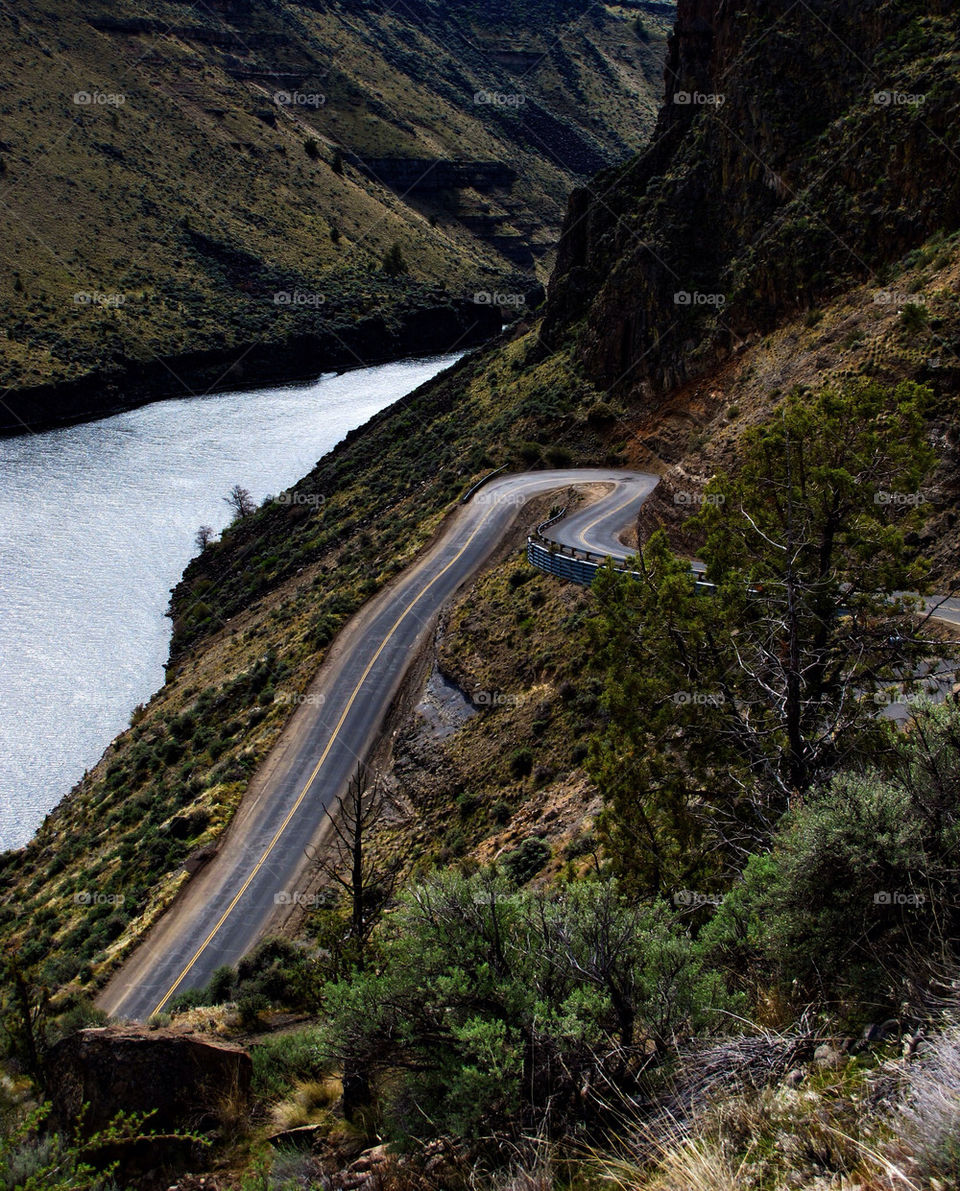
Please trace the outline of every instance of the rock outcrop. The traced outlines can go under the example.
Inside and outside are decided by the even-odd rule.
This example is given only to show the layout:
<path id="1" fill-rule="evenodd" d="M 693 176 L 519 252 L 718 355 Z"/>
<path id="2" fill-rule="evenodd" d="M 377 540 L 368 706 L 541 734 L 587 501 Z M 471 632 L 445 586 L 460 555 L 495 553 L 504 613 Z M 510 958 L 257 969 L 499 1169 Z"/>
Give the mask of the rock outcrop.
<path id="1" fill-rule="evenodd" d="M 250 1056 L 239 1046 L 167 1029 L 152 1030 L 139 1027 L 116 1026 L 81 1030 L 58 1043 L 50 1053 L 50 1083 L 55 1114 L 65 1127 L 80 1123 L 87 1134 L 101 1130 L 122 1111 L 127 1115 L 152 1113 L 147 1126 L 151 1131 L 200 1130 L 221 1126 L 244 1114 L 249 1104 L 252 1067 Z"/>
<path id="2" fill-rule="evenodd" d="M 767 329 L 792 310 L 808 308 L 825 295 L 874 274 L 940 229 L 960 222 L 960 172 L 943 165 L 960 157 L 960 104 L 952 55 L 957 25 L 944 0 L 814 0 L 797 6 L 787 0 L 681 0 L 665 71 L 665 102 L 650 149 L 625 167 L 601 174 L 572 196 L 541 335 L 546 350 L 572 347 L 593 382 L 656 409 L 663 394 L 716 365 L 753 331 Z"/>

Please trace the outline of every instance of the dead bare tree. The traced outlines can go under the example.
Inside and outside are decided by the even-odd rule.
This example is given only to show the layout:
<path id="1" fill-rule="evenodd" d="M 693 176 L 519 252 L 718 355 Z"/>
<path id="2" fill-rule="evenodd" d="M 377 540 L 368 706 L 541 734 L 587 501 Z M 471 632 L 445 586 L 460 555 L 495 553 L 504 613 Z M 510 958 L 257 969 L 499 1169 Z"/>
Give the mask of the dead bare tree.
<path id="1" fill-rule="evenodd" d="M 256 509 L 256 504 L 249 490 L 239 484 L 235 484 L 223 499 L 233 511 L 235 520 L 251 515 Z"/>
<path id="2" fill-rule="evenodd" d="M 345 891 L 350 911 L 348 938 L 353 945 L 352 961 L 355 972 L 363 972 L 370 937 L 395 889 L 402 870 L 402 858 L 378 855 L 370 845 L 373 833 L 385 814 L 394 807 L 378 775 L 372 775 L 366 766 L 359 764 L 346 792 L 337 798 L 328 811 L 333 837 L 329 848 L 321 852 L 308 847 L 307 853 L 321 875 Z M 345 1063 L 342 1077 L 344 1115 L 349 1120 L 370 1101 L 370 1080 L 368 1066 L 362 1062 Z"/>
<path id="3" fill-rule="evenodd" d="M 385 815 L 396 807 L 378 775 L 372 775 L 366 766 L 359 765 L 345 792 L 335 800 L 328 813 L 333 835 L 329 849 L 321 852 L 308 848 L 308 855 L 323 876 L 343 890 L 347 897 L 350 911 L 349 936 L 355 951 L 354 965 L 359 972 L 364 968 L 367 947 L 372 931 L 393 894 L 402 871 L 402 858 L 378 855 L 370 846 L 372 834 Z"/>

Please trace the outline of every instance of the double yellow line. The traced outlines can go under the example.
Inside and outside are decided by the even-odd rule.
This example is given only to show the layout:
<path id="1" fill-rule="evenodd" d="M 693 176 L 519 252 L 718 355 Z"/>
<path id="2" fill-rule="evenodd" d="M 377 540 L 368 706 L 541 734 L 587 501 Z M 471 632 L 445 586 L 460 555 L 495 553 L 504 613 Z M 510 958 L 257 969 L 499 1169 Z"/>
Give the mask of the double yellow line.
<path id="1" fill-rule="evenodd" d="M 419 601 L 462 557 L 493 515 L 492 511 L 482 519 L 457 553 L 416 595 L 404 608 L 366 666 L 349 699 L 317 763 L 296 799 L 255 866 L 213 927 L 153 1010 L 153 1014 L 159 1013 L 184 980 L 238 903 L 269 857 L 303 801 L 325 762 L 366 680 L 380 656 L 405 618 Z"/>

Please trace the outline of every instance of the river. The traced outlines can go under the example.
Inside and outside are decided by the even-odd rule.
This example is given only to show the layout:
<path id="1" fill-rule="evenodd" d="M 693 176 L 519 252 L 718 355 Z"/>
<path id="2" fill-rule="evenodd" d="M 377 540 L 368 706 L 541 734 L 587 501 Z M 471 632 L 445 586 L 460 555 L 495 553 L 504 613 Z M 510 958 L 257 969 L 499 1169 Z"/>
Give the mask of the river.
<path id="1" fill-rule="evenodd" d="M 231 518 L 224 496 L 238 482 L 258 500 L 293 484 L 351 430 L 455 361 L 455 355 L 400 362 L 323 377 L 314 383 L 159 402 L 90 423 L 0 441 L 0 849 L 25 844 L 44 817 L 97 760 L 111 740 L 128 725 L 132 709 L 162 685 L 171 627 L 165 615 L 170 591 L 196 549 L 193 538 L 201 523 L 220 530 Z"/>

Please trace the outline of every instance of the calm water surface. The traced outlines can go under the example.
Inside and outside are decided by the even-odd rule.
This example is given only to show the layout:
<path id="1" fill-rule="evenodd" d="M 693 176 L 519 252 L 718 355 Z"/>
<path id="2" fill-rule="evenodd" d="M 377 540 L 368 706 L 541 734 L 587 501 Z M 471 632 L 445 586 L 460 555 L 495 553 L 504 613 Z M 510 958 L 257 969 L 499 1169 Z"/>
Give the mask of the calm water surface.
<path id="1" fill-rule="evenodd" d="M 111 739 L 128 725 L 131 711 L 162 685 L 170 634 L 166 610 L 170 591 L 196 549 L 192 539 L 201 523 L 221 529 L 231 516 L 222 496 L 238 482 L 258 500 L 293 484 L 348 432 L 452 363 L 457 355 L 385 365 L 322 378 L 313 384 L 161 402 L 99 421 L 0 442 L 0 849 L 25 844 L 45 815 L 98 758 Z"/>

